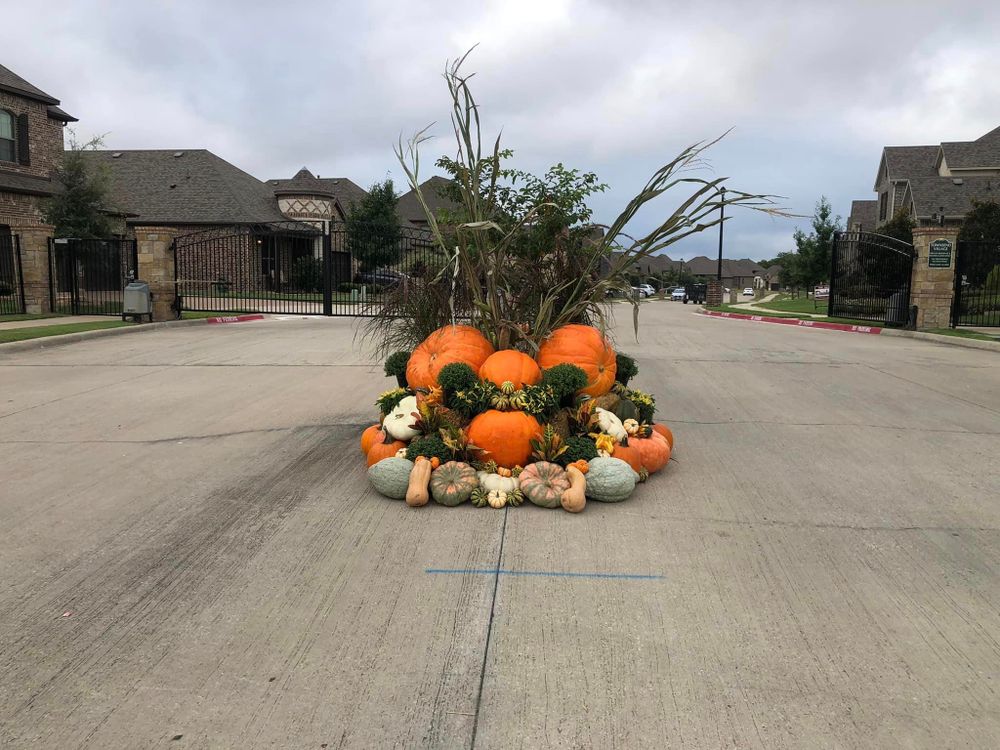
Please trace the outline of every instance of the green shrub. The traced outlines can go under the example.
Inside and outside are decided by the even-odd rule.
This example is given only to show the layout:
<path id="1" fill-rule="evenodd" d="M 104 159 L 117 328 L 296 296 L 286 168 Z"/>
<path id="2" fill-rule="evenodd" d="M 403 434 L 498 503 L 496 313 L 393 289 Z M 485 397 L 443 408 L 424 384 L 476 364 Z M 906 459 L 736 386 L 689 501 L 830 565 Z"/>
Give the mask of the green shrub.
<path id="1" fill-rule="evenodd" d="M 582 369 L 573 364 L 563 363 L 552 367 L 543 372 L 541 385 L 550 387 L 558 400 L 562 401 L 586 387 L 587 383 L 587 376 Z"/>
<path id="2" fill-rule="evenodd" d="M 384 372 L 387 377 L 396 377 L 405 376 L 408 361 L 412 352 L 404 351 L 396 351 L 387 358 L 384 364 Z"/>
<path id="3" fill-rule="evenodd" d="M 589 461 L 598 456 L 595 440 L 588 437 L 582 436 L 571 436 L 565 440 L 566 450 L 557 460 L 558 463 L 564 466 L 581 459 Z"/>
<path id="4" fill-rule="evenodd" d="M 439 373 L 437 379 L 438 383 L 446 392 L 451 393 L 468 390 L 474 386 L 479 380 L 478 375 L 468 364 L 460 362 L 455 362 L 444 366 Z"/>
<path id="5" fill-rule="evenodd" d="M 323 265 L 320 259 L 310 256 L 303 256 L 296 260 L 292 266 L 289 277 L 290 286 L 297 291 L 308 292 L 316 292 L 323 288 Z"/>
<path id="6" fill-rule="evenodd" d="M 638 374 L 638 366 L 633 358 L 623 353 L 618 353 L 616 356 L 616 380 L 623 385 L 627 385 L 631 378 Z"/>
<path id="7" fill-rule="evenodd" d="M 441 437 L 437 435 L 428 435 L 414 438 L 407 447 L 406 458 L 414 462 L 418 456 L 423 456 L 429 458 L 438 457 L 443 463 L 452 459 L 452 453 L 444 443 Z"/>

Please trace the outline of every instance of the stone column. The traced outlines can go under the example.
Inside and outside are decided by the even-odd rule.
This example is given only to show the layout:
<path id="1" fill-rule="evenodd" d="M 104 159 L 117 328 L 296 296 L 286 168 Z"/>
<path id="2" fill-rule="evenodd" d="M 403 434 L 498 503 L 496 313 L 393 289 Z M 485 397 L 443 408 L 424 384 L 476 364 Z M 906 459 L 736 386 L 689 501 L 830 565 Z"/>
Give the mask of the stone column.
<path id="1" fill-rule="evenodd" d="M 921 329 L 946 328 L 950 326 L 955 280 L 955 260 L 959 227 L 946 226 L 942 227 L 918 227 L 913 230 L 915 257 L 911 280 L 911 304 L 917 306 L 916 328 Z M 950 257 L 947 251 L 950 245 Z"/>
<path id="2" fill-rule="evenodd" d="M 172 250 L 172 241 L 178 233 L 174 228 L 164 227 L 142 227 L 135 230 L 137 243 L 138 259 L 138 279 L 148 283 L 153 297 L 153 321 L 172 320 L 177 317 L 175 306 L 176 294 L 174 264 L 174 256 Z"/>
<path id="3" fill-rule="evenodd" d="M 32 314 L 45 314 L 51 312 L 49 280 L 49 241 L 53 235 L 54 226 L 45 224 L 22 224 L 11 227 L 11 233 L 19 236 L 26 312 Z"/>
<path id="4" fill-rule="evenodd" d="M 723 286 L 721 281 L 717 279 L 712 279 L 707 282 L 706 297 L 706 306 L 718 306 L 723 304 Z"/>

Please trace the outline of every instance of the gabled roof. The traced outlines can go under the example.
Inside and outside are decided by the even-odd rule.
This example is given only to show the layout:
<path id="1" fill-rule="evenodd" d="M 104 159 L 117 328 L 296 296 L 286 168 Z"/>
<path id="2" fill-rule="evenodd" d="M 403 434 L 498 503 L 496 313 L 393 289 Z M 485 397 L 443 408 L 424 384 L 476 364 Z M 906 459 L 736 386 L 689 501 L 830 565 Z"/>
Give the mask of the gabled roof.
<path id="1" fill-rule="evenodd" d="M 0 90 L 52 105 L 59 105 L 59 100 L 42 91 L 4 66 L 0 64 Z"/>
<path id="2" fill-rule="evenodd" d="M 943 213 L 947 218 L 960 218 L 965 216 L 972 207 L 972 200 L 1000 200 L 1000 179 L 993 177 L 968 177 L 960 178 L 938 177 L 910 179 L 907 192 L 903 198 L 912 198 L 915 216 L 919 219 L 929 219 L 935 214 Z"/>
<path id="3" fill-rule="evenodd" d="M 879 186 L 879 177 L 884 166 L 886 170 L 888 180 L 892 181 L 921 176 L 932 176 L 937 174 L 936 160 L 938 155 L 939 146 L 884 146 L 882 159 L 873 189 L 877 191 Z"/>
<path id="4" fill-rule="evenodd" d="M 722 277 L 727 278 L 754 277 L 763 268 L 755 262 L 748 259 L 736 260 L 724 258 L 722 262 Z M 718 259 L 704 256 L 698 256 L 684 263 L 685 268 L 695 275 L 715 277 L 718 267 Z"/>
<path id="5" fill-rule="evenodd" d="M 85 158 L 109 169 L 113 207 L 135 215 L 129 223 L 179 225 L 217 225 L 277 222 L 286 220 L 278 209 L 271 187 L 207 150 L 158 150 L 84 151 Z"/>
<path id="6" fill-rule="evenodd" d="M 856 200 L 852 201 L 850 215 L 847 224 L 849 231 L 855 223 L 860 223 L 862 231 L 874 231 L 877 223 L 878 209 L 878 200 Z"/>
<path id="7" fill-rule="evenodd" d="M 267 181 L 272 188 L 275 195 L 320 196 L 334 198 L 346 213 L 352 204 L 359 201 L 367 194 L 365 190 L 347 178 L 321 178 L 315 176 L 304 166 L 290 179 L 272 179 Z"/>
<path id="8" fill-rule="evenodd" d="M 984 168 L 993 169 L 1000 169 L 1000 126 L 974 141 L 962 142 L 942 142 L 937 164 L 943 156 L 950 170 L 955 170 Z"/>
<path id="9" fill-rule="evenodd" d="M 421 193 L 430 210 L 436 214 L 442 209 L 448 210 L 457 208 L 456 204 L 441 195 L 441 191 L 450 184 L 450 180 L 441 176 L 434 176 L 420 184 Z M 400 197 L 397 203 L 396 211 L 400 220 L 413 223 L 424 224 L 428 221 L 415 191 L 412 189 Z"/>

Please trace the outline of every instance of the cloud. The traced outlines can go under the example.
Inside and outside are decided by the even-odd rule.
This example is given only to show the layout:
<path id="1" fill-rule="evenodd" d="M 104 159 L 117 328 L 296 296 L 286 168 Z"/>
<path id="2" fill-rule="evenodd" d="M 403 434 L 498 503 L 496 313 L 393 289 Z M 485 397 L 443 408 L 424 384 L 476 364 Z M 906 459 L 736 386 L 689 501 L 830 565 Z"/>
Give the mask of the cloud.
<path id="1" fill-rule="evenodd" d="M 434 121 L 438 138 L 427 145 L 425 163 L 451 150 L 447 95 L 441 78 L 444 62 L 479 43 L 468 64 L 489 134 L 502 131 L 521 168 L 539 171 L 556 162 L 594 171 L 613 188 L 594 200 L 598 219 L 609 222 L 654 170 L 688 144 L 735 128 L 710 154 L 714 170 L 742 189 L 784 195 L 792 211 L 808 214 L 823 193 L 845 215 L 853 198 L 868 198 L 882 145 L 974 138 L 1000 123 L 999 66 L 993 39 L 1000 17 L 997 5 L 968 0 L 947 5 L 928 2 L 711 2 L 694 4 L 584 0 L 505 0 L 477 4 L 373 2 L 286 7 L 269 2 L 107 2 L 88 4 L 66 1 L 49 3 L 44 17 L 25 3 L 5 10 L 5 24 L 24 33 L 5 36 L 3 63 L 63 101 L 65 109 L 80 118 L 80 135 L 108 132 L 108 146 L 120 148 L 208 148 L 262 179 L 291 175 L 304 164 L 324 176 L 343 175 L 365 185 L 390 173 L 401 180 L 391 149 L 396 140 Z M 788 248 L 796 222 L 736 211 L 726 229 L 727 255 L 761 258 Z M 677 258 L 713 252 L 717 235 L 694 237 L 670 249 Z M 643 212 L 637 231 L 650 228 L 669 208 Z"/>

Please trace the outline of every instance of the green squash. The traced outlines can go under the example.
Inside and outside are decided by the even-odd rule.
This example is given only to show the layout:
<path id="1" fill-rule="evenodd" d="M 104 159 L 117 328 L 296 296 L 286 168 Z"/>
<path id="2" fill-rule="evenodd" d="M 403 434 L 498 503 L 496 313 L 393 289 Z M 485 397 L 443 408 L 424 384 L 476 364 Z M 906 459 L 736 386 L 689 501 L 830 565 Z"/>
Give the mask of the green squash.
<path id="1" fill-rule="evenodd" d="M 586 475 L 586 496 L 594 501 L 611 503 L 623 501 L 628 498 L 634 489 L 639 477 L 627 462 L 613 457 L 596 457 L 589 462 L 589 469 Z"/>
<path id="2" fill-rule="evenodd" d="M 571 487 L 567 472 L 560 465 L 550 462 L 540 461 L 530 464 L 524 468 L 519 477 L 520 488 L 526 498 L 535 505 L 546 508 L 561 508 L 561 498 L 563 493 Z"/>
<path id="3" fill-rule="evenodd" d="M 437 503 L 451 507 L 459 505 L 467 501 L 479 483 L 476 470 L 470 464 L 454 461 L 448 461 L 433 471 L 430 481 L 430 491 L 433 498 Z"/>
<path id="4" fill-rule="evenodd" d="M 623 422 L 628 419 L 638 419 L 639 412 L 635 404 L 631 401 L 622 397 L 619 401 L 610 411 L 616 415 Z"/>
<path id="5" fill-rule="evenodd" d="M 368 469 L 369 480 L 377 492 L 391 499 L 400 500 L 405 499 L 408 487 L 410 475 L 414 465 L 412 461 L 404 458 L 390 457 L 377 462 Z"/>

